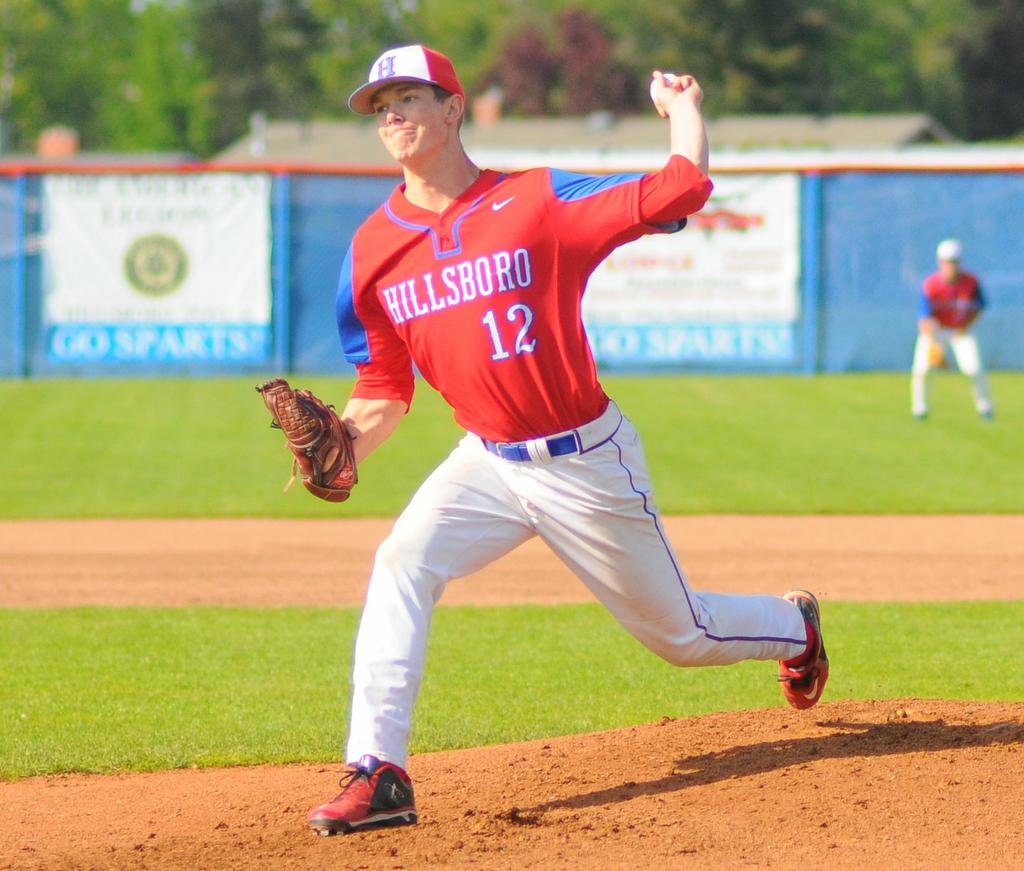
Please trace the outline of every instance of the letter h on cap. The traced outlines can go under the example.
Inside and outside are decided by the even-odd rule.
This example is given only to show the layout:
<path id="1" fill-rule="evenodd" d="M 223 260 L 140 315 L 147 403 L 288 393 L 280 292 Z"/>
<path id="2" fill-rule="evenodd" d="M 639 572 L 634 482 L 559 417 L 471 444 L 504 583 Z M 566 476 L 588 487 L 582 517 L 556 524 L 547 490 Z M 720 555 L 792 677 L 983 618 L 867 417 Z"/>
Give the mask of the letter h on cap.
<path id="1" fill-rule="evenodd" d="M 393 76 L 395 73 L 394 67 L 395 59 L 395 55 L 389 55 L 380 60 L 377 66 L 377 80 Z"/>

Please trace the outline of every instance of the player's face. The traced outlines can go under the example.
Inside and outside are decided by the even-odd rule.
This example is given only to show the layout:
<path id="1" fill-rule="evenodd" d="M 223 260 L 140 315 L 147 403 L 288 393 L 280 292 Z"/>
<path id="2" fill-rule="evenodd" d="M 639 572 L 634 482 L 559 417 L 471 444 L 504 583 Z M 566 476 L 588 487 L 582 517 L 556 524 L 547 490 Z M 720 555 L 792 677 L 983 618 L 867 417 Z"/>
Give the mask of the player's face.
<path id="1" fill-rule="evenodd" d="M 404 83 L 386 87 L 374 94 L 372 101 L 377 120 L 378 132 L 386 148 L 395 160 L 404 163 L 426 155 L 436 150 L 443 144 L 449 133 L 450 125 L 446 122 L 450 100 L 438 101 L 432 88 L 422 84 Z"/>
<path id="2" fill-rule="evenodd" d="M 940 271 L 943 277 L 947 280 L 955 280 L 959 272 L 959 262 L 955 260 L 944 260 L 940 259 L 938 262 Z"/>

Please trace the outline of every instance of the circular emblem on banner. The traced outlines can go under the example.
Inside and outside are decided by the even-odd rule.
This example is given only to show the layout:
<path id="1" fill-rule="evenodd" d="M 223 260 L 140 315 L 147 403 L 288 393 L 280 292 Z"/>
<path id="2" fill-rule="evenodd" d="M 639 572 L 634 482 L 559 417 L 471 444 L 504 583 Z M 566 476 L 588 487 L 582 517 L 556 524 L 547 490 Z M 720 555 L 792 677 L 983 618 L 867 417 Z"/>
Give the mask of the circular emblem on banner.
<path id="1" fill-rule="evenodd" d="M 125 256 L 124 265 L 126 277 L 134 289 L 141 293 L 152 296 L 165 296 L 172 293 L 180 287 L 187 273 L 188 262 L 187 253 L 181 244 L 172 237 L 161 234 L 151 234 L 139 238 L 130 246 Z"/>

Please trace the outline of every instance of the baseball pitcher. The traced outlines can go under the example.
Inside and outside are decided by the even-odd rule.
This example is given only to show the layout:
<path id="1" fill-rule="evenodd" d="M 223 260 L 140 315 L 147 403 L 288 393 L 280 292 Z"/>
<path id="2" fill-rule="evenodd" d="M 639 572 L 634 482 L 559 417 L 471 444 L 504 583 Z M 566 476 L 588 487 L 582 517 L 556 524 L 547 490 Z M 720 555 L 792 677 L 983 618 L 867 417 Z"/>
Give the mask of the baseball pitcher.
<path id="1" fill-rule="evenodd" d="M 642 645 L 678 666 L 723 665 L 749 659 L 777 660 L 783 694 L 794 708 L 812 707 L 820 697 L 828 675 L 818 604 L 811 593 L 744 596 L 694 592 L 667 539 L 656 507 L 639 434 L 601 386 L 581 318 L 581 300 L 590 273 L 616 247 L 645 234 L 679 232 L 711 195 L 701 87 L 691 76 L 652 75 L 653 106 L 667 121 L 671 155 L 658 172 L 591 176 L 547 168 L 507 173 L 479 168 L 467 156 L 459 136 L 467 100 L 450 60 L 432 49 L 415 44 L 383 52 L 348 102 L 355 112 L 374 116 L 383 145 L 403 170 L 403 182 L 355 233 L 342 267 L 335 311 L 344 356 L 358 368 L 357 383 L 340 417 L 353 443 L 352 469 L 397 429 L 414 398 L 414 369 L 445 398 L 466 434 L 418 490 L 376 554 L 354 652 L 352 709 L 346 757 L 351 766 L 340 794 L 309 813 L 308 824 L 321 835 L 417 821 L 412 783 L 405 769 L 412 712 L 421 680 L 432 611 L 450 581 L 470 574 L 538 535 Z"/>

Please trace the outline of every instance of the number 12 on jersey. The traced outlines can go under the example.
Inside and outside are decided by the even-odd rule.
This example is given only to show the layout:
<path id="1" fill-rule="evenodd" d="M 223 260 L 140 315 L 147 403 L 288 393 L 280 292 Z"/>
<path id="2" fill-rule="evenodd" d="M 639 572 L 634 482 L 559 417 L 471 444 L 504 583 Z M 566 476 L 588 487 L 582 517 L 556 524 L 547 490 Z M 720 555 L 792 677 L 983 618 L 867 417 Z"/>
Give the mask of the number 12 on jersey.
<path id="1" fill-rule="evenodd" d="M 505 314 L 505 319 L 510 323 L 517 323 L 522 315 L 522 325 L 516 335 L 513 352 L 517 355 L 528 353 L 533 353 L 536 347 L 536 339 L 529 339 L 529 330 L 532 324 L 534 316 L 532 311 L 526 304 L 518 303 L 509 307 Z M 494 310 L 488 310 L 482 319 L 482 323 L 488 327 L 494 351 L 490 358 L 494 361 L 508 359 L 512 354 L 505 349 L 498 327 L 498 319 L 495 314 Z"/>

